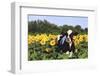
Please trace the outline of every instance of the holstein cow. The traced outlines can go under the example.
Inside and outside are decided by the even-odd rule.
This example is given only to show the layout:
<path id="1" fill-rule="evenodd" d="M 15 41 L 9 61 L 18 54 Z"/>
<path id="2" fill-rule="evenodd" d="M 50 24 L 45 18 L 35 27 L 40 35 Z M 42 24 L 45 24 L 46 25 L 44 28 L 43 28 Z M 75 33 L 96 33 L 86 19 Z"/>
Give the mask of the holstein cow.
<path id="1" fill-rule="evenodd" d="M 64 53 L 69 54 L 69 57 L 72 57 L 72 55 L 75 51 L 75 47 L 73 39 L 73 31 L 72 30 L 68 30 L 67 33 L 63 33 L 63 31 L 60 36 L 59 34 L 57 39 L 58 41 L 58 47 L 59 51 Z"/>

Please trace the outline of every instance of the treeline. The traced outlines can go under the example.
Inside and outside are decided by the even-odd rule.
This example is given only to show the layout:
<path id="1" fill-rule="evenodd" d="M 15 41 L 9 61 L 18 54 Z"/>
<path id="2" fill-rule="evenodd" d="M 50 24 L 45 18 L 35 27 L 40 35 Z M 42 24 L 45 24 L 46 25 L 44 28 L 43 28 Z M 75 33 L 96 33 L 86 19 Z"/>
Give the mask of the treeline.
<path id="1" fill-rule="evenodd" d="M 50 21 L 45 20 L 41 21 L 43 20 L 36 20 L 32 21 L 29 21 L 28 24 L 28 33 L 47 33 L 48 34 L 49 33 L 54 34 L 58 34 L 62 32 L 62 31 L 65 32 L 70 29 L 73 30 L 74 33 L 77 34 L 85 34 L 83 33 L 87 34 L 88 30 L 88 28 L 84 28 L 84 29 L 80 26 L 82 25 L 71 26 L 73 25 L 67 25 L 67 24 L 59 26 L 53 23 L 48 22 Z"/>

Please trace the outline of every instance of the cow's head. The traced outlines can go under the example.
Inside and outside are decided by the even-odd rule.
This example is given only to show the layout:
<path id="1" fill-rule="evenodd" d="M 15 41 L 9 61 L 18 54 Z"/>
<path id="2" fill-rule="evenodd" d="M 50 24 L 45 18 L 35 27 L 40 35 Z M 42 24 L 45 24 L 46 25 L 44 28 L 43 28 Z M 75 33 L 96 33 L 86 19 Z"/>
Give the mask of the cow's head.
<path id="1" fill-rule="evenodd" d="M 69 42 L 72 42 L 73 38 L 74 35 L 72 30 L 68 30 L 67 33 L 68 34 L 67 39 L 68 37 Z"/>

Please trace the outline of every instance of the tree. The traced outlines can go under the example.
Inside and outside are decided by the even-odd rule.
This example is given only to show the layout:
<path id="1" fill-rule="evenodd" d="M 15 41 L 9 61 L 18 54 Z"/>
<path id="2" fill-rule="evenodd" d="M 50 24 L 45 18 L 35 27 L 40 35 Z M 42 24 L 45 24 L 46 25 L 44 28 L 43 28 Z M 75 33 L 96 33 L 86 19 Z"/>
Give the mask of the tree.
<path id="1" fill-rule="evenodd" d="M 28 24 L 28 33 L 46 33 L 50 34 L 48 33 L 56 34 L 60 34 L 63 30 L 63 32 L 67 32 L 70 28 L 71 31 L 72 29 L 75 34 L 76 35 L 82 33 L 87 33 L 88 32 L 88 28 L 83 29 L 82 27 L 81 29 L 81 25 L 77 25 L 74 27 L 73 25 L 69 25 L 65 24 L 66 25 L 59 26 L 53 23 L 48 22 L 50 21 L 44 20 L 36 20 L 32 21 L 29 21 Z"/>
<path id="2" fill-rule="evenodd" d="M 87 34 L 88 32 L 88 28 L 85 28 L 84 30 Z"/>

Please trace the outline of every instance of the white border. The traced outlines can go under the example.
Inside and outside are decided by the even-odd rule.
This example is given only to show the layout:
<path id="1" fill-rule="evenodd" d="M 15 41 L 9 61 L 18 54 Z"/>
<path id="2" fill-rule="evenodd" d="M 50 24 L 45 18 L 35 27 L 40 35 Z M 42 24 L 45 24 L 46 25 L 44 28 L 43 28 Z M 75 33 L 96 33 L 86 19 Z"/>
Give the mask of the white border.
<path id="1" fill-rule="evenodd" d="M 96 55 L 94 51 L 93 53 L 93 48 L 95 51 L 95 36 L 96 32 L 95 27 L 96 29 L 95 24 L 95 20 L 96 10 L 92 8 L 74 7 L 68 6 L 67 8 L 47 7 L 40 6 L 42 7 L 33 6 L 33 4 L 19 3 L 12 3 L 12 62 L 11 60 L 12 64 L 12 70 L 10 70 L 14 73 L 31 72 L 43 72 L 52 71 L 68 69 L 69 67 L 69 69 L 82 68 L 88 68 L 88 69 L 95 66 L 96 62 L 94 62 L 94 61 L 96 57 L 95 55 Z M 36 61 L 28 62 L 27 59 L 27 54 L 26 56 L 27 52 L 27 16 L 28 14 L 32 14 L 47 15 L 56 15 L 60 16 L 58 15 L 69 16 L 88 16 L 88 22 L 89 32 L 88 30 L 89 36 L 89 41 L 88 48 L 89 52 L 88 55 L 89 53 L 89 58 L 87 59 L 67 60 L 58 60 L 54 61 L 56 60 L 44 61 Z M 92 34 L 91 32 L 92 30 Z"/>

